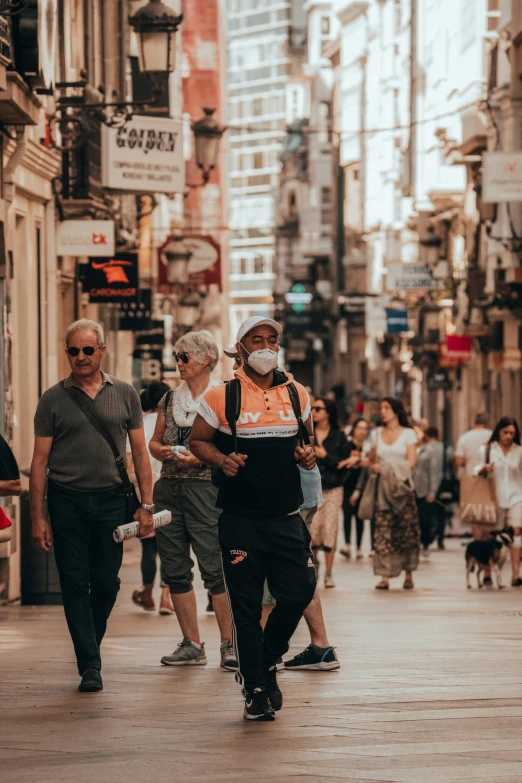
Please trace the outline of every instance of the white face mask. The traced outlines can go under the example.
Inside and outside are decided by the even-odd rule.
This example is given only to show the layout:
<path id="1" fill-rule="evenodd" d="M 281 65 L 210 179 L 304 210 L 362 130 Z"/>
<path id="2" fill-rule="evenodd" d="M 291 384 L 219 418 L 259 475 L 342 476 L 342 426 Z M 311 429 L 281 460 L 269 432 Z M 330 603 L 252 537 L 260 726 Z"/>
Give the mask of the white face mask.
<path id="1" fill-rule="evenodd" d="M 278 365 L 278 353 L 269 348 L 262 349 L 252 352 L 248 357 L 247 362 L 252 368 L 256 372 L 261 375 L 265 375 L 276 368 Z"/>

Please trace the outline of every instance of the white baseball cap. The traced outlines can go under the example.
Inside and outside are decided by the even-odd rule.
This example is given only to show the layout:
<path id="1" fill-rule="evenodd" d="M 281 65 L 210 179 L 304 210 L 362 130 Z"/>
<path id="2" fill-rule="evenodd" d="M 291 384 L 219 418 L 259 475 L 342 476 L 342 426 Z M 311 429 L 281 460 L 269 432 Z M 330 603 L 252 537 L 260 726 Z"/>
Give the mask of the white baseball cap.
<path id="1" fill-rule="evenodd" d="M 273 319 L 268 318 L 264 318 L 261 316 L 254 316 L 245 320 L 240 326 L 236 338 L 236 342 L 240 342 L 247 333 L 251 331 L 254 327 L 262 325 L 267 325 L 273 328 L 278 336 L 282 333 L 283 330 L 281 325 Z"/>
<path id="2" fill-rule="evenodd" d="M 236 358 L 238 354 L 238 352 L 235 344 L 234 344 L 223 350 L 223 352 L 227 357 L 232 358 Z"/>

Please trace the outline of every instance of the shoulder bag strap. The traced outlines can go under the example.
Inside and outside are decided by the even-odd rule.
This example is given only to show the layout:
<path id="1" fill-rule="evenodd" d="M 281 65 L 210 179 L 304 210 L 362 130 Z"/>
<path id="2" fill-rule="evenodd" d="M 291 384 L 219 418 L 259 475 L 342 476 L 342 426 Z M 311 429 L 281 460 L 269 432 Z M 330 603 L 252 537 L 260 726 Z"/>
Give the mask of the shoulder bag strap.
<path id="1" fill-rule="evenodd" d="M 491 445 L 489 442 L 486 447 L 485 455 L 486 463 L 486 464 L 490 464 L 490 459 Z"/>
<path id="2" fill-rule="evenodd" d="M 240 382 L 236 377 L 226 384 L 225 393 L 225 416 L 231 430 L 234 446 L 234 452 L 238 455 L 237 430 L 236 425 L 240 415 L 241 407 L 241 387 Z"/>
<path id="3" fill-rule="evenodd" d="M 83 397 L 72 388 L 66 389 L 63 380 L 60 385 L 97 431 L 105 441 L 111 450 L 115 459 L 118 470 L 120 474 L 126 495 L 130 493 L 134 495 L 135 490 L 127 472 L 124 461 L 112 436 L 106 429 L 103 423 L 92 409 L 89 403 Z"/>
<path id="4" fill-rule="evenodd" d="M 298 425 L 298 434 L 301 441 L 304 445 L 308 445 L 310 442 L 309 434 L 302 419 L 302 414 L 300 401 L 298 392 L 295 384 L 291 381 L 287 386 L 289 396 Z"/>

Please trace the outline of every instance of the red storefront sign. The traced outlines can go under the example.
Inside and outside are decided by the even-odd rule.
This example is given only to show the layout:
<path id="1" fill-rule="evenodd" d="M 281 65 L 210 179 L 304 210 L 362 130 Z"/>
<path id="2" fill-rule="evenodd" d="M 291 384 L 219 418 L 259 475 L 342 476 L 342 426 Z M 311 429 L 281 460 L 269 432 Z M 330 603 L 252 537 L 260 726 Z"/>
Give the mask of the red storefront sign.
<path id="1" fill-rule="evenodd" d="M 447 335 L 445 343 L 440 343 L 439 350 L 439 367 L 445 368 L 456 367 L 463 363 L 471 361 L 472 357 L 472 338 L 468 335 Z"/>

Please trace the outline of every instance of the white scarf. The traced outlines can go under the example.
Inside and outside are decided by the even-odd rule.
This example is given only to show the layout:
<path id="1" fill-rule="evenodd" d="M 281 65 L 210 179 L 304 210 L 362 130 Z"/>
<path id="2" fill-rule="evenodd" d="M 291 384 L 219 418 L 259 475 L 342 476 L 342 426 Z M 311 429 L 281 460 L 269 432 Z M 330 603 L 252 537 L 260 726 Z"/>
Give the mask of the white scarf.
<path id="1" fill-rule="evenodd" d="M 185 381 L 173 392 L 172 399 L 172 410 L 175 424 L 179 427 L 191 427 L 193 423 L 200 403 L 205 393 L 213 386 L 219 385 L 219 381 L 210 379 L 206 389 L 195 399 L 193 398 L 190 389 Z"/>

